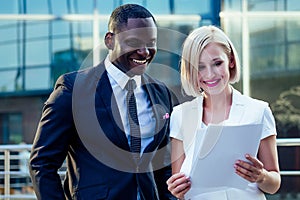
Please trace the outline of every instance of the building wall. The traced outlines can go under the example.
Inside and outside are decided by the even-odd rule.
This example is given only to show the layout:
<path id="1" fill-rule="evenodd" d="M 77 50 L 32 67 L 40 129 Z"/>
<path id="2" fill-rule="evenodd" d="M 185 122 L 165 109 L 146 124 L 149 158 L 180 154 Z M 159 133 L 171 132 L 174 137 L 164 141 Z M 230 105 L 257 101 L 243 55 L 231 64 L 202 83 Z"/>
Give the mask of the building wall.
<path id="1" fill-rule="evenodd" d="M 30 144 L 34 141 L 33 140 L 38 122 L 40 118 L 43 105 L 44 102 L 48 96 L 49 95 L 41 95 L 39 96 L 21 96 L 1 97 L 0 100 L 0 113 L 3 114 L 16 113 L 20 113 L 22 117 L 23 142 Z"/>

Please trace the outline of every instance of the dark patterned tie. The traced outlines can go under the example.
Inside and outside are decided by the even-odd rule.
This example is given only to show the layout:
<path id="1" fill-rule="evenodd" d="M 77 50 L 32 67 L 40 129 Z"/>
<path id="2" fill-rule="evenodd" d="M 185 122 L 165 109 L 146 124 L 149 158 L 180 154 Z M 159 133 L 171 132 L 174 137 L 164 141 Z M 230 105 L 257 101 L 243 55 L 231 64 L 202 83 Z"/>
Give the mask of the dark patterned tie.
<path id="1" fill-rule="evenodd" d="M 141 137 L 139 123 L 137 113 L 136 101 L 134 93 L 134 89 L 136 88 L 136 84 L 135 80 L 131 79 L 130 79 L 126 85 L 125 87 L 128 91 L 126 98 L 127 105 L 128 111 L 128 116 L 130 127 L 130 148 L 132 153 L 134 153 L 133 156 L 136 160 L 137 162 L 140 157 L 141 145 Z"/>

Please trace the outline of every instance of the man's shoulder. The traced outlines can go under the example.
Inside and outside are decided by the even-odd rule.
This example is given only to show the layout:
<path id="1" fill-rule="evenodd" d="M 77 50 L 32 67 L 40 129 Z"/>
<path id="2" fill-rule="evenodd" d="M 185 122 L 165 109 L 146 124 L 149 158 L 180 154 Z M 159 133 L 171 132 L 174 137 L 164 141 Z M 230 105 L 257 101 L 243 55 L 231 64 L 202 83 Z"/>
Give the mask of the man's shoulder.
<path id="1" fill-rule="evenodd" d="M 58 80 L 62 80 L 71 82 L 75 83 L 73 82 L 77 79 L 75 78 L 80 78 L 94 76 L 100 76 L 102 71 L 102 74 L 105 70 L 104 64 L 102 63 L 100 63 L 100 64 L 96 66 L 92 66 L 84 68 L 81 68 L 76 71 L 72 71 L 61 75 L 58 79 Z"/>
<path id="2" fill-rule="evenodd" d="M 102 62 L 95 66 L 92 66 L 80 69 L 74 73 L 77 73 L 77 76 L 91 76 L 89 75 L 101 76 L 101 74 L 105 71 L 105 67 L 104 62 Z"/>
<path id="3" fill-rule="evenodd" d="M 165 86 L 165 84 L 161 81 L 154 77 L 146 73 L 145 72 L 142 76 L 143 79 L 146 84 L 151 84 L 151 83 L 160 85 Z"/>
<path id="4" fill-rule="evenodd" d="M 146 86 L 150 86 L 150 87 L 155 89 L 156 93 L 162 92 L 163 93 L 167 92 L 168 93 L 170 92 L 169 89 L 164 82 L 161 81 L 145 73 L 142 76 L 142 84 Z"/>

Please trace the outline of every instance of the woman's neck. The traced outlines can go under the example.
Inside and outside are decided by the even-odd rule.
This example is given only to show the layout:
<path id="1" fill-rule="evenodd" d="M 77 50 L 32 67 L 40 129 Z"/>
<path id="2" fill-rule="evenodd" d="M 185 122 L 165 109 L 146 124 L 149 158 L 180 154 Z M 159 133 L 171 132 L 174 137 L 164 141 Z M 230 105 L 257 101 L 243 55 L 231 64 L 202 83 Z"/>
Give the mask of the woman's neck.
<path id="1" fill-rule="evenodd" d="M 206 124 L 213 123 L 215 124 L 220 123 L 225 120 L 228 119 L 232 102 L 232 89 L 229 85 L 228 88 L 223 91 L 225 92 L 215 95 L 205 95 L 203 105 L 203 122 Z"/>

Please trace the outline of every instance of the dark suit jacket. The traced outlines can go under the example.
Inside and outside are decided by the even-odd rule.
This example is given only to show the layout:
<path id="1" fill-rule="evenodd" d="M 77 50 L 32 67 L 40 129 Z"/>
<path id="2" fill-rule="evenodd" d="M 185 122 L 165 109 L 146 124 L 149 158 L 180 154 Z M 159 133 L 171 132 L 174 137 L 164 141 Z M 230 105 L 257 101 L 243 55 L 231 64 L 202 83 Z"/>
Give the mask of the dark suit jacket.
<path id="1" fill-rule="evenodd" d="M 169 142 L 169 115 L 172 111 L 171 94 L 164 85 L 145 74 L 142 77 L 142 83 L 149 96 L 156 120 L 156 129 L 153 142 L 148 145 L 139 164 L 135 163 L 129 150 L 128 142 L 126 138 L 116 102 L 103 62 L 99 66 L 63 75 L 57 80 L 54 90 L 44 105 L 42 116 L 40 120 L 33 145 L 30 162 L 30 171 L 35 191 L 38 199 L 84 199 L 88 200 L 99 199 L 137 199 L 137 187 L 141 188 L 140 194 L 142 198 L 151 200 L 160 199 L 174 199 L 167 189 L 166 180 L 171 176 Z M 67 162 L 67 172 L 63 187 L 57 171 L 66 158 Z"/>

